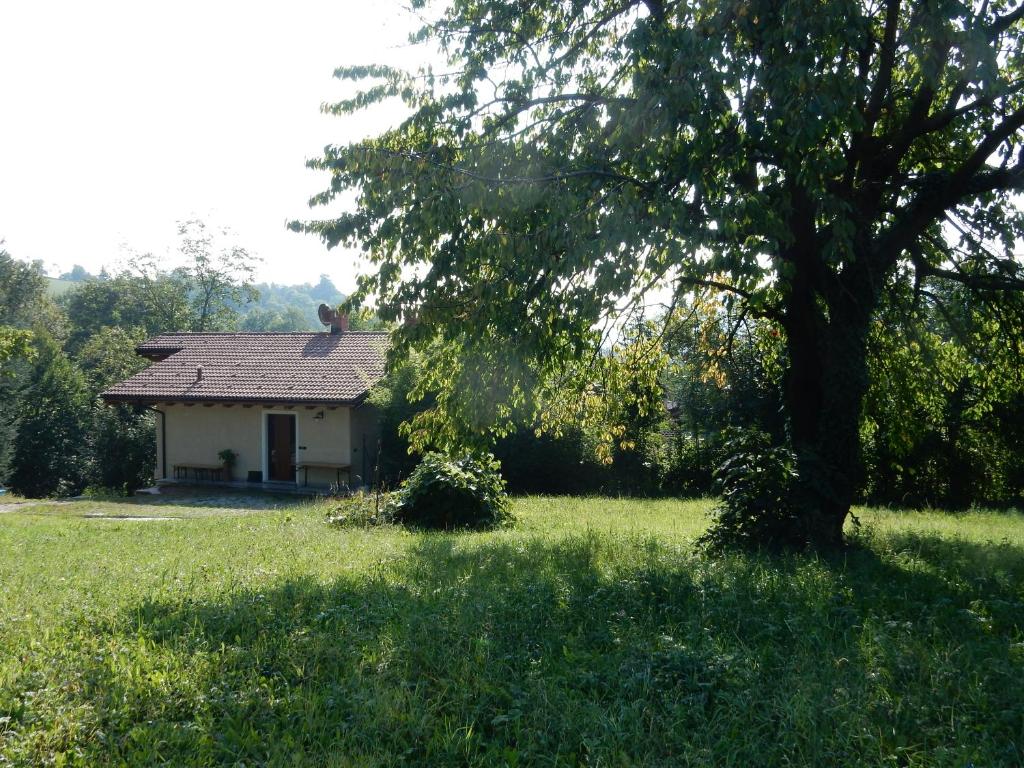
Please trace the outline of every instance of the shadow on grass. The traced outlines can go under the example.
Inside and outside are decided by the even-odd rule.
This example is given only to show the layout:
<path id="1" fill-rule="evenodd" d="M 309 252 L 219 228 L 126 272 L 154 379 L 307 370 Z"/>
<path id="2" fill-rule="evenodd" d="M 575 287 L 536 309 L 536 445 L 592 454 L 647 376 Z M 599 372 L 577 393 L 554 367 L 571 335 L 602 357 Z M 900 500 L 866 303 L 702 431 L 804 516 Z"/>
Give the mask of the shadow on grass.
<path id="1" fill-rule="evenodd" d="M 196 487 L 169 491 L 165 488 L 160 494 L 152 495 L 139 494 L 123 500 L 134 504 L 194 507 L 210 506 L 239 509 L 256 508 L 274 508 L 298 504 L 309 501 L 311 497 L 292 494 L 276 493 L 259 489 L 230 488 L 222 489 L 214 487 Z"/>
<path id="2" fill-rule="evenodd" d="M 219 599 L 146 602 L 105 632 L 127 644 L 123 656 L 89 661 L 80 696 L 91 705 L 104 740 L 81 744 L 90 765 L 103 762 L 201 764 L 334 764 L 529 765 L 718 763 L 740 765 L 887 763 L 1020 764 L 1024 702 L 1020 684 L 1024 552 L 1019 547 L 970 545 L 923 536 L 895 538 L 832 563 L 809 557 L 704 559 L 649 543 L 614 544 L 598 536 L 512 542 L 438 535 L 422 537 L 404 559 L 365 574 L 324 584 L 310 579 L 277 582 L 260 591 L 231 591 Z"/>

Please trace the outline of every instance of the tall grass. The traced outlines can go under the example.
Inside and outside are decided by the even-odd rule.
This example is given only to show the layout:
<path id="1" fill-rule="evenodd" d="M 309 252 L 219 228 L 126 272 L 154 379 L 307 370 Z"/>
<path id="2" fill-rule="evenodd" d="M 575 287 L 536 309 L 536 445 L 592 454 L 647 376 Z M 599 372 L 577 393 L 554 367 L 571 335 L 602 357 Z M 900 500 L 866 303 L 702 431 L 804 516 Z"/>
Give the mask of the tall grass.
<path id="1" fill-rule="evenodd" d="M 0 516 L 0 765 L 107 765 L 1020 765 L 1024 759 L 1024 517 L 1012 514 L 948 515 L 861 510 L 860 544 L 840 559 L 739 555 L 711 560 L 694 551 L 692 542 L 706 526 L 707 502 L 532 498 L 516 501 L 517 527 L 492 533 L 424 534 L 393 528 L 342 530 L 324 525 L 320 507 L 294 507 L 252 515 L 155 521 L 87 520 L 64 514 Z"/>

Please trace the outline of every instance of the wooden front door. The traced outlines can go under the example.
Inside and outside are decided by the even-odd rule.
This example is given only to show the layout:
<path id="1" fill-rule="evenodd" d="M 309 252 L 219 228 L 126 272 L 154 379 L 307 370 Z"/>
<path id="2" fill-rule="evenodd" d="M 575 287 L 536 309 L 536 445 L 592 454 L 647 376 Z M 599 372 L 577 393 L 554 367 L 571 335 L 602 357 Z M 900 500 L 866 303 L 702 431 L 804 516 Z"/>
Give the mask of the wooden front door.
<path id="1" fill-rule="evenodd" d="M 268 479 L 272 481 L 281 481 L 294 482 L 296 477 L 295 459 L 296 453 L 296 416 L 288 414 L 267 414 Z"/>

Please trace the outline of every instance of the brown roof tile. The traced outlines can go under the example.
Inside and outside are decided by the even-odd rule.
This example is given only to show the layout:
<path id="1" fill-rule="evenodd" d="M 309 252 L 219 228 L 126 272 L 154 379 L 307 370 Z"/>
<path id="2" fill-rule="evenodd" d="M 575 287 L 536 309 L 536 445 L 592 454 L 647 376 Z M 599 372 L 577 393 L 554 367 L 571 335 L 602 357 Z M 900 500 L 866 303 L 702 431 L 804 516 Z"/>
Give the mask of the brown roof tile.
<path id="1" fill-rule="evenodd" d="M 175 333 L 158 336 L 141 344 L 135 351 L 156 361 L 146 369 L 101 393 L 107 402 L 191 401 L 334 404 L 355 404 L 363 398 L 371 386 L 383 376 L 387 333 L 348 332 L 336 335 L 325 333 Z"/>

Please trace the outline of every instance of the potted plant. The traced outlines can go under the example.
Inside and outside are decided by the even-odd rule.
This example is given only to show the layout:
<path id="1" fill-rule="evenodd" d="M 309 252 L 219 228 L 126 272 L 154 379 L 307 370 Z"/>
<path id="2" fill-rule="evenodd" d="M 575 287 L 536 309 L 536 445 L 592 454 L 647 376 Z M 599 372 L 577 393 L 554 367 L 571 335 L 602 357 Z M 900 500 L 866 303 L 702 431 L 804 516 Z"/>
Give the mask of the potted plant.
<path id="1" fill-rule="evenodd" d="M 223 462 L 225 480 L 230 481 L 232 478 L 232 472 L 237 460 L 237 455 L 232 449 L 225 449 L 219 452 L 218 456 Z"/>

